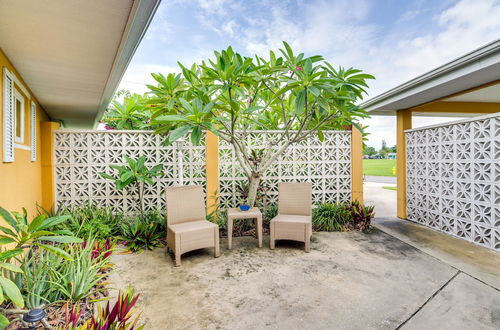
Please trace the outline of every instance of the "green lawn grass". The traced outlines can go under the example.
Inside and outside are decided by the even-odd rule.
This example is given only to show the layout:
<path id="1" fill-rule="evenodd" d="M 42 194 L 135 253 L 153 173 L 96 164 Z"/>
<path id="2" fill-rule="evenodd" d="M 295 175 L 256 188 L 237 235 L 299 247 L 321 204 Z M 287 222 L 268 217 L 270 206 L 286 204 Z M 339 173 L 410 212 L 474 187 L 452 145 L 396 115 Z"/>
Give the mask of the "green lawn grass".
<path id="1" fill-rule="evenodd" d="M 397 191 L 397 187 L 391 186 L 383 186 L 382 188 L 384 189 Z"/>
<path id="2" fill-rule="evenodd" d="M 396 159 L 363 159 L 363 174 L 370 176 L 396 176 L 395 171 L 396 163 Z"/>

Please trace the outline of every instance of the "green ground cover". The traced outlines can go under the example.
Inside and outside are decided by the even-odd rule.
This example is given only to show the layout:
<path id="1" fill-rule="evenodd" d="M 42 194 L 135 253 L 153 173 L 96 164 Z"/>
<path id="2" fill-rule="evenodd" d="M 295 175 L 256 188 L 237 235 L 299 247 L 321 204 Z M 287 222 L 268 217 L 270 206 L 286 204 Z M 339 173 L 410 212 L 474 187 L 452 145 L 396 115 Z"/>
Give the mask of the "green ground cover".
<path id="1" fill-rule="evenodd" d="M 363 174 L 371 176 L 396 176 L 396 159 L 363 159 Z"/>

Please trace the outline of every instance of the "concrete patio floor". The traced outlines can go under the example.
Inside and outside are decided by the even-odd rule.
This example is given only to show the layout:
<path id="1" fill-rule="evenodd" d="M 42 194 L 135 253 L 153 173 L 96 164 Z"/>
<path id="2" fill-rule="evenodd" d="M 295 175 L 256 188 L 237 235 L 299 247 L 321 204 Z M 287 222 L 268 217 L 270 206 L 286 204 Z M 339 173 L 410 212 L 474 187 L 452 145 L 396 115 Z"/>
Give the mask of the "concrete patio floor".
<path id="1" fill-rule="evenodd" d="M 395 329 L 400 327 L 404 329 L 500 329 L 500 288 L 470 276 L 465 272 L 376 228 L 371 233 L 348 232 L 344 233 L 314 233 L 310 253 L 306 255 L 300 243 L 280 243 L 275 250 L 270 250 L 266 236 L 263 248 L 259 249 L 255 239 L 248 237 L 233 239 L 233 250 L 227 251 L 225 239 L 221 240 L 221 258 L 213 258 L 211 249 L 184 254 L 181 267 L 174 267 L 171 256 L 162 248 L 140 254 L 115 255 L 113 259 L 118 269 L 109 278 L 116 288 L 124 288 L 130 284 L 141 294 L 139 305 L 143 312 L 142 317 L 147 329 Z"/>

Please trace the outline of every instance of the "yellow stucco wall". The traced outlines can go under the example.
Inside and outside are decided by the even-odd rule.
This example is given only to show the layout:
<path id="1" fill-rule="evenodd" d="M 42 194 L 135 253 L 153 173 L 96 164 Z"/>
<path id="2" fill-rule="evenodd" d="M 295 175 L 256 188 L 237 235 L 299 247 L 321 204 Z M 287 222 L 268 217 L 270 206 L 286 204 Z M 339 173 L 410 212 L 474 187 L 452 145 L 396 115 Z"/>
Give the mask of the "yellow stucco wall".
<path id="1" fill-rule="evenodd" d="M 352 175 L 351 186 L 352 200 L 355 201 L 355 200 L 363 203 L 364 198 L 363 191 L 363 175 L 362 171 L 363 147 L 363 137 L 362 132 L 353 126 L 352 125 L 351 140 L 351 177 Z"/>
<path id="2" fill-rule="evenodd" d="M 30 147 L 31 142 L 30 135 L 31 130 L 30 109 L 31 100 L 37 104 L 37 157 L 35 162 L 31 161 L 31 151 L 18 148 L 15 148 L 15 160 L 11 163 L 3 163 L 3 141 L 0 145 L 0 206 L 10 211 L 20 211 L 24 206 L 31 216 L 36 213 L 36 203 L 41 205 L 42 201 L 42 127 L 41 122 L 48 120 L 48 116 L 42 108 L 27 85 L 0 48 L 0 68 L 1 72 L 0 79 L 0 124 L 0 140 L 3 140 L 3 67 L 7 67 L 9 71 L 16 75 L 17 82 L 23 85 L 26 90 L 30 93 L 31 99 L 16 84 L 15 88 L 21 93 L 24 98 L 25 111 L 24 120 L 25 133 L 23 146 Z"/>
<path id="3" fill-rule="evenodd" d="M 219 187 L 219 156 L 218 137 L 211 132 L 206 130 L 206 174 L 207 204 L 208 214 L 212 213 L 217 210 L 219 199 L 218 201 Z"/>

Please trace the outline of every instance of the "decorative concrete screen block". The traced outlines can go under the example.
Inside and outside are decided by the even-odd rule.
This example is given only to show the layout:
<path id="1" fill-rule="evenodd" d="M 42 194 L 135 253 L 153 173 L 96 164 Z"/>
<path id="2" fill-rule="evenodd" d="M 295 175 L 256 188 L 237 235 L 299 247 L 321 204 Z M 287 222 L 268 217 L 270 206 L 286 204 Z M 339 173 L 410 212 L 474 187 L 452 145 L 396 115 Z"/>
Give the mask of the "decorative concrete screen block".
<path id="1" fill-rule="evenodd" d="M 103 179 L 98 173 L 102 171 L 112 175 L 113 171 L 108 165 L 124 165 L 124 154 L 134 159 L 145 155 L 148 167 L 163 163 L 164 169 L 164 175 L 156 179 L 156 184 L 145 187 L 145 209 L 163 209 L 165 205 L 165 187 L 177 184 L 205 184 L 205 145 L 193 146 L 188 142 L 177 142 L 170 146 L 162 146 L 163 138 L 150 131 L 66 131 L 62 130 L 55 133 L 55 161 L 56 203 L 58 208 L 68 205 L 77 205 L 90 200 L 102 206 L 112 207 L 116 211 L 125 212 L 138 211 L 135 189 L 130 193 L 126 190 L 117 191 L 112 180 Z"/>
<path id="2" fill-rule="evenodd" d="M 407 211 L 408 219 L 495 250 L 500 251 L 500 114 L 495 114 L 452 123 L 421 128 L 406 131 L 407 159 Z"/>
<path id="3" fill-rule="evenodd" d="M 325 138 L 322 143 L 315 134 L 303 142 L 290 146 L 285 153 L 274 162 L 265 174 L 262 183 L 262 187 L 267 196 L 266 200 L 257 202 L 261 205 L 276 205 L 278 194 L 278 182 L 299 181 L 310 181 L 313 185 L 313 203 L 351 201 L 351 131 L 324 131 Z M 221 208 L 227 208 L 236 207 L 242 202 L 239 187 L 246 182 L 246 178 L 235 156 L 232 146 L 220 139 L 219 154 L 220 194 Z M 251 150 L 257 152 L 268 147 L 268 141 L 272 139 L 279 139 L 283 131 L 255 131 L 248 134 L 248 144 Z"/>

